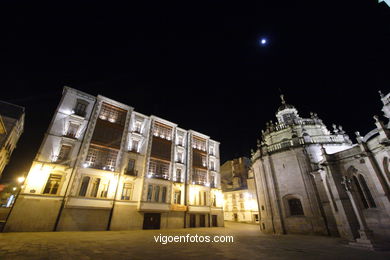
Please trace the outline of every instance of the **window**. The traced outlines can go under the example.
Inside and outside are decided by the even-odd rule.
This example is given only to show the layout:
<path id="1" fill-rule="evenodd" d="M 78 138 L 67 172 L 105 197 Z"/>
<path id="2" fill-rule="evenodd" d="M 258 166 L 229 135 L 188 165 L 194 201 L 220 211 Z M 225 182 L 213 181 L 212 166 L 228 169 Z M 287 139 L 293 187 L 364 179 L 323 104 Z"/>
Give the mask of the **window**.
<path id="1" fill-rule="evenodd" d="M 63 175 L 55 174 L 50 174 L 43 192 L 43 194 L 50 194 L 55 195 L 58 193 L 58 189 L 61 182 L 62 176 Z"/>
<path id="2" fill-rule="evenodd" d="M 87 155 L 86 162 L 87 162 L 89 166 L 94 166 L 97 160 L 98 155 L 99 151 L 100 150 L 96 149 L 91 146 L 89 150 Z"/>
<path id="3" fill-rule="evenodd" d="M 138 133 L 141 133 L 142 122 L 137 120 L 135 123 L 134 127 L 134 131 Z"/>
<path id="4" fill-rule="evenodd" d="M 244 207 L 244 203 L 242 201 L 240 204 L 241 209 L 242 209 L 246 208 Z"/>
<path id="5" fill-rule="evenodd" d="M 71 147 L 72 146 L 63 144 L 61 147 L 60 151 L 57 158 L 57 162 L 63 162 L 67 160 L 69 156 L 71 148 Z"/>
<path id="6" fill-rule="evenodd" d="M 180 191 L 175 191 L 174 196 L 174 204 L 181 204 L 181 191 L 179 190 Z"/>
<path id="7" fill-rule="evenodd" d="M 212 146 L 210 146 L 210 154 L 213 155 L 214 155 L 214 147 Z"/>
<path id="8" fill-rule="evenodd" d="M 136 176 L 135 167 L 135 160 L 133 159 L 129 159 L 127 168 L 126 173 L 127 175 L 131 175 Z"/>
<path id="9" fill-rule="evenodd" d="M 133 187 L 132 183 L 124 183 L 123 186 L 121 198 L 121 200 L 131 200 L 132 193 Z"/>
<path id="10" fill-rule="evenodd" d="M 113 149 L 103 148 L 97 146 L 91 145 L 88 151 L 88 154 L 86 160 L 87 165 L 92 168 L 107 170 L 114 170 L 116 165 L 116 162 L 118 151 Z"/>
<path id="11" fill-rule="evenodd" d="M 203 195 L 203 205 L 206 206 L 207 204 L 207 192 L 204 192 Z"/>
<path id="12" fill-rule="evenodd" d="M 184 146 L 183 141 L 183 136 L 178 136 L 178 143 L 177 144 L 181 146 Z"/>
<path id="13" fill-rule="evenodd" d="M 139 140 L 137 140 L 133 139 L 132 142 L 132 144 L 131 151 L 136 152 L 138 152 Z"/>
<path id="14" fill-rule="evenodd" d="M 152 197 L 153 189 L 153 185 L 148 185 L 148 186 L 147 201 L 151 201 Z"/>
<path id="15" fill-rule="evenodd" d="M 83 176 L 82 182 L 79 193 L 79 196 L 85 197 L 86 195 L 87 189 L 90 181 L 90 177 L 89 176 L 85 176 L 84 178 Z"/>
<path id="16" fill-rule="evenodd" d="M 117 156 L 118 152 L 115 150 L 109 150 L 108 153 L 108 155 L 106 163 L 106 167 L 108 167 L 110 169 L 114 169 L 115 167 Z M 104 170 L 104 167 L 103 168 Z"/>
<path id="17" fill-rule="evenodd" d="M 207 167 L 207 161 L 206 156 L 202 156 L 201 158 L 202 162 L 202 166 L 205 167 Z"/>
<path id="18" fill-rule="evenodd" d="M 153 128 L 153 135 L 159 137 L 163 139 L 171 140 L 172 131 L 172 127 L 156 122 L 155 121 Z"/>
<path id="19" fill-rule="evenodd" d="M 241 193 L 240 192 L 239 196 L 242 200 L 243 197 L 243 194 Z"/>
<path id="20" fill-rule="evenodd" d="M 210 163 L 210 169 L 214 171 L 215 171 L 215 162 L 211 160 Z"/>
<path id="21" fill-rule="evenodd" d="M 79 127 L 79 125 L 72 122 L 69 122 L 68 128 L 66 134 L 67 137 L 75 138 Z"/>
<path id="22" fill-rule="evenodd" d="M 86 109 L 89 103 L 87 101 L 80 99 L 78 99 L 76 105 L 74 109 L 74 114 L 82 117 L 85 117 L 86 113 Z"/>
<path id="23" fill-rule="evenodd" d="M 204 151 L 206 151 L 206 140 L 200 138 L 194 137 L 193 136 L 192 143 L 192 147 L 199 150 Z"/>
<path id="24" fill-rule="evenodd" d="M 290 211 L 290 215 L 293 216 L 304 215 L 304 214 L 301 202 L 299 199 L 293 198 L 295 199 L 289 199 L 288 202 L 289 207 Z"/>
<path id="25" fill-rule="evenodd" d="M 181 169 L 179 168 L 176 169 L 176 174 L 175 181 L 180 182 L 181 182 Z"/>
<path id="26" fill-rule="evenodd" d="M 91 197 L 97 197 L 99 187 L 101 179 L 99 178 L 95 178 L 93 182 L 91 193 Z"/>
<path id="27" fill-rule="evenodd" d="M 166 163 L 162 161 L 158 160 L 151 159 L 149 163 L 149 172 L 153 177 L 158 178 L 168 179 L 169 175 L 169 163 Z"/>
<path id="28" fill-rule="evenodd" d="M 182 163 L 183 163 L 183 153 L 182 152 L 178 152 L 177 155 L 177 162 Z"/>
<path id="29" fill-rule="evenodd" d="M 167 188 L 165 187 L 163 187 L 162 190 L 162 199 L 161 199 L 164 204 L 166 201 Z"/>
<path id="30" fill-rule="evenodd" d="M 195 168 L 194 167 L 193 172 L 192 179 L 194 183 L 195 184 L 199 184 L 204 185 L 206 182 L 207 172 L 204 170 L 199 169 Z"/>
<path id="31" fill-rule="evenodd" d="M 217 195 L 213 194 L 213 200 L 212 204 L 215 208 L 216 206 L 216 196 Z"/>
<path id="32" fill-rule="evenodd" d="M 210 186 L 211 188 L 215 188 L 216 187 L 215 182 L 215 178 L 214 174 L 210 174 Z"/>
<path id="33" fill-rule="evenodd" d="M 125 122 L 126 116 L 126 111 L 120 108 L 110 105 L 106 103 L 103 103 L 103 104 L 100 111 L 99 118 L 102 120 L 106 120 L 112 123 L 118 124 L 123 126 Z"/>
<path id="34" fill-rule="evenodd" d="M 159 200 L 160 186 L 155 186 L 154 201 L 156 202 L 160 201 Z"/>
<path id="35" fill-rule="evenodd" d="M 107 198 L 109 183 L 107 184 L 102 184 L 101 186 L 102 188 L 101 187 L 100 197 L 103 198 Z"/>

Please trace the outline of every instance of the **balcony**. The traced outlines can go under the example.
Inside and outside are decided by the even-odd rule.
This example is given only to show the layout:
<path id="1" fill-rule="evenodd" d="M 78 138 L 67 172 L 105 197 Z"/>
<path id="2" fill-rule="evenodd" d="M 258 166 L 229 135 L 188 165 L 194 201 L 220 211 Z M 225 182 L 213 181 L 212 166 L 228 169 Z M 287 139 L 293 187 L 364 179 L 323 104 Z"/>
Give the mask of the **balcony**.
<path id="1" fill-rule="evenodd" d="M 198 185 L 207 186 L 206 184 L 208 183 L 205 181 L 199 180 L 195 180 L 191 183 Z"/>
<path id="2" fill-rule="evenodd" d="M 167 174 L 160 174 L 154 173 L 150 173 L 146 176 L 149 178 L 153 178 L 160 179 L 169 180 L 169 175 Z"/>
<path id="3" fill-rule="evenodd" d="M 111 166 L 112 165 L 108 165 L 96 163 L 85 162 L 83 165 L 84 168 L 90 168 L 102 170 L 109 171 L 115 171 L 115 167 Z"/>

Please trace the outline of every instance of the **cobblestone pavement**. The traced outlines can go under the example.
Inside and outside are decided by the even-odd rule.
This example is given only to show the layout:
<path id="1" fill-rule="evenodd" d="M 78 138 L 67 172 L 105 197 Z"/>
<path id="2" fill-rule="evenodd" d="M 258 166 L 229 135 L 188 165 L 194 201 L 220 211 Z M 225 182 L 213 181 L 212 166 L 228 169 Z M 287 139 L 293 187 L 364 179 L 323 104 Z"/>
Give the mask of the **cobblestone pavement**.
<path id="1" fill-rule="evenodd" d="M 190 229 L 158 230 L 94 232 L 62 232 L 0 233 L 0 259 L 102 259 L 195 259 L 199 258 L 208 259 L 321 259 L 390 259 L 390 251 L 370 251 L 348 247 L 345 242 L 340 239 L 327 237 L 291 235 L 265 235 L 261 234 L 257 225 L 230 223 L 226 223 L 226 228 L 202 228 Z M 165 245 L 155 242 L 154 237 L 160 235 L 177 235 L 196 234 L 205 236 L 224 235 L 234 236 L 234 243 L 169 243 Z"/>

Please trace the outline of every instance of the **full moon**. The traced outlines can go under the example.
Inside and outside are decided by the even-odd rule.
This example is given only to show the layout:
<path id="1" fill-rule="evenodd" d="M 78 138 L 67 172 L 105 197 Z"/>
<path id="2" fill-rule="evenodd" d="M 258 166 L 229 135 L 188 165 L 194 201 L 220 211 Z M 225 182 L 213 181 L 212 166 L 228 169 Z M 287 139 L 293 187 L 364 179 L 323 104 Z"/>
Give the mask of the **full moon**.
<path id="1" fill-rule="evenodd" d="M 262 38 L 260 41 L 261 46 L 262 45 L 266 45 L 267 43 L 267 39 L 266 38 Z"/>

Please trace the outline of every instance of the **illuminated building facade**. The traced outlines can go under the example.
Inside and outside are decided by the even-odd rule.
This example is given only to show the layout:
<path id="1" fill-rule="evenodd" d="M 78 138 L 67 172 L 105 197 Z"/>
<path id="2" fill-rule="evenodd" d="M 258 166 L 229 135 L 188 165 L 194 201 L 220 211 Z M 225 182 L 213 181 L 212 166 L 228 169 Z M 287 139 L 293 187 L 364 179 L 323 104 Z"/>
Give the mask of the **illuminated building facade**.
<path id="1" fill-rule="evenodd" d="M 257 200 L 257 196 L 254 183 L 253 173 L 250 169 L 251 165 L 250 159 L 246 157 L 239 157 L 225 162 L 221 167 L 221 182 L 224 199 L 224 220 L 230 221 L 252 223 L 259 223 L 259 216 Z"/>
<path id="2" fill-rule="evenodd" d="M 12 153 L 15 148 L 20 137 L 23 132 L 24 126 L 24 117 L 25 115 L 24 108 L 16 105 L 1 101 L 0 102 L 0 178 L 5 167 L 8 163 L 10 159 Z"/>
<path id="3" fill-rule="evenodd" d="M 376 128 L 363 137 L 357 132 L 357 144 L 353 144 L 341 127 L 333 126 L 333 130 L 329 131 L 317 114 L 311 113 L 311 118 L 301 118 L 294 106 L 287 104 L 282 95 L 282 103 L 276 115 L 278 121 L 267 123 L 266 131 L 262 131 L 262 138 L 258 142 L 258 150 L 252 153 L 252 160 L 256 186 L 258 194 L 260 213 L 260 225 L 263 232 L 280 234 L 289 233 L 315 234 L 339 236 L 351 240 L 356 245 L 371 248 L 375 245 L 374 235 L 377 239 L 385 239 L 390 237 L 390 171 L 389 167 L 390 149 L 390 140 L 389 123 L 385 124 L 375 117 Z M 390 93 L 385 96 L 381 94 L 385 116 L 390 119 Z"/>
<path id="4" fill-rule="evenodd" d="M 241 222 L 250 223 L 259 223 L 259 211 L 258 207 L 257 198 L 253 176 L 253 172 L 249 170 L 249 177 L 247 180 L 248 186 L 246 187 L 234 188 L 223 191 L 224 199 L 224 219 L 227 221 Z"/>
<path id="5" fill-rule="evenodd" d="M 96 97 L 65 86 L 62 98 L 29 173 L 21 193 L 5 227 L 6 231 L 98 230 L 119 230 L 223 226 L 222 195 L 220 188 L 219 159 L 219 143 L 198 132 L 179 128 L 176 124 L 154 116 L 146 116 L 133 110 L 133 108 L 100 95 Z"/>

